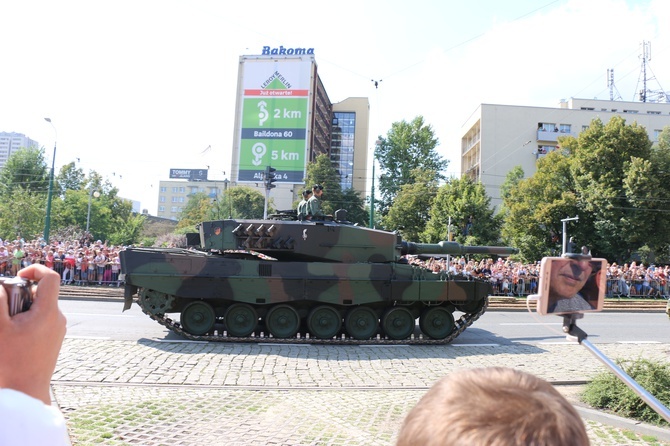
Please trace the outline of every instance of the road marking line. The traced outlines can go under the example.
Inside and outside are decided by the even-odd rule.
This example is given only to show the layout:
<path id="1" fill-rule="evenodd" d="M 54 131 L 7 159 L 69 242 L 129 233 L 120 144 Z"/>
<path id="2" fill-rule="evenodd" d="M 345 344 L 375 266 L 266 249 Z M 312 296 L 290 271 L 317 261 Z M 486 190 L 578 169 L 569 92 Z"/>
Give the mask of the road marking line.
<path id="1" fill-rule="evenodd" d="M 204 341 L 184 340 L 172 340 L 158 339 L 154 338 L 153 340 L 157 342 L 164 343 L 191 343 L 202 344 L 206 344 L 210 341 Z"/>
<path id="2" fill-rule="evenodd" d="M 74 336 L 66 335 L 65 338 L 68 339 L 75 339 L 94 340 L 109 340 L 112 338 L 110 337 L 88 336 Z"/>
<path id="3" fill-rule="evenodd" d="M 505 326 L 543 326 L 552 325 L 561 326 L 564 324 L 560 323 L 501 323 L 498 325 Z"/>
<path id="4" fill-rule="evenodd" d="M 501 345 L 497 343 L 482 343 L 480 344 L 448 344 L 455 347 L 480 347 L 478 346 L 487 347 L 496 347 Z"/>
<path id="5" fill-rule="evenodd" d="M 108 317 L 132 318 L 136 318 L 141 316 L 123 315 L 106 314 L 86 313 L 81 313 L 65 312 L 63 313 L 67 316 L 98 316 L 107 318 Z"/>

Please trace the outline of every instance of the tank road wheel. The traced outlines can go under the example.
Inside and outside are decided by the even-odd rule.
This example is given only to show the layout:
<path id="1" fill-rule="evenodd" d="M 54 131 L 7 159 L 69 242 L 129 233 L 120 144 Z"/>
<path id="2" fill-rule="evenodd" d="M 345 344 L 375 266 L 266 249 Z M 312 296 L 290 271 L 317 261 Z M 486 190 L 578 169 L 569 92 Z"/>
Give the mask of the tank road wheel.
<path id="1" fill-rule="evenodd" d="M 348 334 L 355 339 L 360 340 L 370 339 L 376 332 L 379 324 L 377 315 L 374 310 L 367 307 L 362 306 L 353 308 L 348 312 L 345 318 L 345 328 Z"/>
<path id="2" fill-rule="evenodd" d="M 265 319 L 265 324 L 269 332 L 276 338 L 290 338 L 296 335 L 300 326 L 300 316 L 294 308 L 285 304 L 280 304 L 273 307 L 269 310 Z"/>
<path id="3" fill-rule="evenodd" d="M 323 305 L 325 306 L 318 306 L 311 311 L 307 319 L 307 324 L 310 334 L 319 339 L 328 339 L 332 338 L 339 333 L 342 325 L 342 318 L 337 310 L 332 307 Z"/>
<path id="4" fill-rule="evenodd" d="M 139 295 L 139 303 L 142 308 L 152 314 L 157 315 L 163 315 L 171 309 L 174 302 L 174 296 L 165 294 L 154 290 L 142 289 Z"/>
<path id="5" fill-rule="evenodd" d="M 225 324 L 229 336 L 234 337 L 245 337 L 254 332 L 258 324 L 258 316 L 256 311 L 251 305 L 242 303 L 235 303 L 229 307 L 224 316 Z"/>
<path id="6" fill-rule="evenodd" d="M 415 326 L 415 319 L 411 312 L 407 308 L 401 307 L 392 307 L 386 311 L 382 318 L 382 327 L 386 335 L 393 340 L 402 340 L 408 338 L 413 333 Z"/>
<path id="7" fill-rule="evenodd" d="M 452 313 L 447 308 L 441 307 L 431 307 L 424 310 L 419 320 L 420 329 L 423 334 L 433 339 L 439 340 L 444 339 L 451 333 L 454 327 L 454 318 Z"/>
<path id="8" fill-rule="evenodd" d="M 207 333 L 213 328 L 215 321 L 215 312 L 211 305 L 202 301 L 195 301 L 190 303 L 182 310 L 180 320 L 181 325 L 186 332 L 195 335 L 202 335 Z"/>

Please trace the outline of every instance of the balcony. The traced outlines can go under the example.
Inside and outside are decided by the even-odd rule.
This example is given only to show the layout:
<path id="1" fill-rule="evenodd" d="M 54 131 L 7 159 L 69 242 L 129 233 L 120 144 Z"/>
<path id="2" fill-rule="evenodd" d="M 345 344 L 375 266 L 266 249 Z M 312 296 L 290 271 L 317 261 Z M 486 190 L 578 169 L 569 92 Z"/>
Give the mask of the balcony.
<path id="1" fill-rule="evenodd" d="M 574 136 L 572 132 L 556 131 L 552 131 L 538 130 L 537 135 L 537 142 L 552 142 L 556 143 L 559 136 Z"/>

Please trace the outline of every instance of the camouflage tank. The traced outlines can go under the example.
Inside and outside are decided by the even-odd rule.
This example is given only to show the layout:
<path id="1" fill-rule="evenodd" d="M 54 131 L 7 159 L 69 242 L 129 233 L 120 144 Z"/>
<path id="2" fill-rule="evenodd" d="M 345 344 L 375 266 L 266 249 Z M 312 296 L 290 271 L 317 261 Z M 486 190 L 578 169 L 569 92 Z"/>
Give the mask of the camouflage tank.
<path id="1" fill-rule="evenodd" d="M 338 211 L 336 218 L 328 221 L 292 221 L 281 217 L 273 220 L 225 220 L 200 223 L 198 245 L 190 248 L 129 248 L 121 252 L 121 269 L 125 277 L 125 310 L 131 307 L 135 295 L 142 310 L 152 318 L 179 334 L 190 339 L 222 341 L 277 341 L 339 343 L 449 343 L 485 311 L 492 288 L 488 280 L 441 271 L 436 273 L 422 266 L 408 263 L 405 254 L 455 255 L 476 254 L 509 255 L 517 250 L 505 247 L 463 246 L 454 242 L 427 244 L 404 242 L 397 233 L 361 227 L 348 223 L 342 212 Z M 168 313 L 179 313 L 179 323 L 168 317 Z M 464 314 L 457 320 L 453 317 L 456 311 Z"/>

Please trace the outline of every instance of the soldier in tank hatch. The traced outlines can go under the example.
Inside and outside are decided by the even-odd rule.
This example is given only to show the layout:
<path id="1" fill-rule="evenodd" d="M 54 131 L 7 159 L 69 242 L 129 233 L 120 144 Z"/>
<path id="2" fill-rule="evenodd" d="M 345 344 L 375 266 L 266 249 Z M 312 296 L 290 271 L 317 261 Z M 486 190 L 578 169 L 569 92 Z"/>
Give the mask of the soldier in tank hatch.
<path id="1" fill-rule="evenodd" d="M 312 191 L 309 189 L 305 189 L 302 193 L 302 199 L 298 205 L 297 210 L 298 220 L 306 220 L 310 218 L 309 210 L 308 201 L 312 195 Z"/>
<path id="2" fill-rule="evenodd" d="M 212 249 L 220 249 L 223 244 L 223 236 L 220 224 L 215 224 L 212 229 L 206 244 L 206 247 Z"/>
<path id="3" fill-rule="evenodd" d="M 321 198 L 323 194 L 323 186 L 319 184 L 315 184 L 312 188 L 312 197 L 309 198 L 308 203 L 308 212 L 313 219 L 322 220 L 325 216 L 321 208 Z"/>

